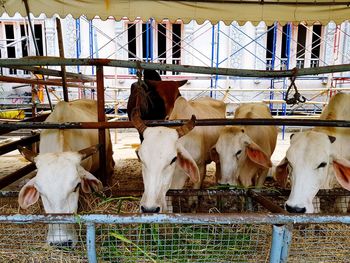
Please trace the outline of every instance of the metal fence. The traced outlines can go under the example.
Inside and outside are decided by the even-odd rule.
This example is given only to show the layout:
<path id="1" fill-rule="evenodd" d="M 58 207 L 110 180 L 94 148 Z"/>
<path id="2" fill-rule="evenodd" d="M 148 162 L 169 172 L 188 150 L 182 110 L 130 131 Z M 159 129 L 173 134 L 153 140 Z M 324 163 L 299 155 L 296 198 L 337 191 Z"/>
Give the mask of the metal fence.
<path id="1" fill-rule="evenodd" d="M 32 215 L 12 214 L 18 210 L 16 192 L 2 193 L 0 200 L 1 213 L 0 218 L 0 262 L 152 262 L 348 262 L 350 255 L 350 217 L 349 213 L 300 215 L 278 214 L 272 213 L 251 194 L 251 190 L 233 189 L 229 190 L 210 190 L 192 191 L 170 191 L 174 214 L 127 214 L 128 211 L 136 212 L 140 200 L 134 197 L 112 198 L 113 207 L 108 207 L 111 211 L 119 214 L 108 214 L 103 210 L 103 214 L 87 215 Z M 49 224 L 67 224 L 74 225 L 79 241 L 74 248 L 57 248 L 46 243 Z M 325 212 L 332 211 L 336 199 L 349 196 L 349 192 L 341 190 L 321 190 L 317 198 L 321 203 Z M 287 198 L 288 191 L 280 190 L 261 189 L 252 191 L 280 207 Z M 188 198 L 195 195 L 198 199 L 197 214 L 189 213 Z M 30 213 L 42 213 L 41 207 L 37 204 Z M 107 202 L 101 197 L 100 204 Z M 344 208 L 349 205 L 345 201 Z"/>

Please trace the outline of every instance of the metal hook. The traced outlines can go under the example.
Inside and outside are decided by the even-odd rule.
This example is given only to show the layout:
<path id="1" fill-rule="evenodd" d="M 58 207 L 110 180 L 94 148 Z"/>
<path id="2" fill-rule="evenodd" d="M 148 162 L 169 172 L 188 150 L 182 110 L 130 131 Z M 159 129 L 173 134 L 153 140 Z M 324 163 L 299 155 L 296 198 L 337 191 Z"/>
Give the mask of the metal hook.
<path id="1" fill-rule="evenodd" d="M 292 71 L 293 74 L 291 78 L 291 82 L 289 87 L 287 90 L 286 95 L 284 99 L 288 105 L 291 104 L 292 104 L 292 106 L 296 104 L 303 103 L 306 101 L 306 98 L 299 93 L 295 83 L 296 78 L 297 74 L 297 68 L 293 68 Z M 288 98 L 290 91 L 292 87 L 294 88 L 295 92 L 292 98 Z"/>

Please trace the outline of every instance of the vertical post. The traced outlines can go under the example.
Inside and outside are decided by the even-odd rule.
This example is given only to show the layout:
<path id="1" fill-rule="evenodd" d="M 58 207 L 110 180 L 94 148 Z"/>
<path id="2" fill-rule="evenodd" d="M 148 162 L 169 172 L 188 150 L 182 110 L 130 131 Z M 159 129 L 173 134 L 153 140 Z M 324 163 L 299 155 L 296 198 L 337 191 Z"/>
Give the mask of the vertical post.
<path id="1" fill-rule="evenodd" d="M 216 68 L 218 68 L 219 64 L 219 47 L 220 47 L 219 43 L 220 37 L 219 39 L 220 33 L 220 20 L 217 25 L 217 43 L 216 60 Z M 217 84 L 219 76 L 216 73 L 215 80 L 215 89 L 217 88 Z M 216 90 L 214 94 L 214 98 L 216 99 Z"/>
<path id="2" fill-rule="evenodd" d="M 79 58 L 80 58 L 81 52 L 81 39 L 80 22 L 80 18 L 77 18 L 76 21 L 76 57 Z M 80 73 L 80 65 L 77 65 L 77 73 Z"/>
<path id="3" fill-rule="evenodd" d="M 61 58 L 64 58 L 64 48 L 63 43 L 62 30 L 60 20 L 57 16 L 56 20 L 56 24 L 58 36 L 58 40 L 59 52 Z M 61 70 L 62 84 L 64 101 L 68 102 L 68 93 L 66 79 L 66 69 L 64 65 L 61 66 Z"/>
<path id="4" fill-rule="evenodd" d="M 272 240 L 272 242 L 270 252 L 270 263 L 286 263 L 288 258 L 289 246 L 291 242 L 291 238 L 292 236 L 291 231 L 292 225 L 289 226 L 285 225 L 273 225 Z"/>
<path id="5" fill-rule="evenodd" d="M 87 227 L 86 240 L 87 249 L 88 257 L 88 262 L 91 263 L 97 263 L 96 246 L 95 240 L 96 240 L 95 224 L 93 223 L 89 223 L 85 226 Z"/>
<path id="6" fill-rule="evenodd" d="M 276 21 L 274 24 L 273 31 L 273 46 L 272 51 L 271 66 L 271 70 L 274 70 L 275 64 L 276 51 L 277 33 L 277 29 L 278 25 Z M 273 92 L 274 86 L 274 79 L 271 79 L 271 87 L 272 91 L 270 93 L 270 100 L 273 100 L 274 98 L 274 90 Z M 273 109 L 273 105 L 274 106 L 272 102 L 270 102 L 270 110 L 272 113 Z"/>
<path id="7" fill-rule="evenodd" d="M 97 88 L 97 98 L 98 118 L 98 122 L 104 122 L 105 120 L 105 109 L 104 86 L 104 79 L 103 66 L 99 65 L 96 68 Z M 98 130 L 99 136 L 99 144 L 101 145 L 99 153 L 99 176 L 101 181 L 105 186 L 109 178 L 106 178 L 106 137 L 105 128 L 102 128 Z"/>
<path id="8" fill-rule="evenodd" d="M 149 33 L 150 49 L 150 61 L 153 62 L 153 20 L 152 17 L 149 21 Z"/>
<path id="9" fill-rule="evenodd" d="M 290 44 L 292 35 L 292 24 L 288 22 L 287 27 L 286 46 L 286 53 L 285 55 L 287 59 L 286 64 L 286 70 L 290 69 L 289 68 L 290 60 Z M 284 117 L 286 114 L 286 103 L 285 101 L 282 105 L 282 113 Z M 282 140 L 284 140 L 285 132 L 285 125 L 283 125 L 282 128 Z M 283 89 L 287 89 L 286 85 L 288 84 L 286 78 L 285 80 Z M 282 98 L 285 98 L 285 93 L 283 90 L 282 95 Z"/>
<path id="10" fill-rule="evenodd" d="M 291 224 L 289 225 L 285 225 L 284 231 L 283 242 L 281 254 L 281 263 L 286 263 L 288 258 L 289 250 L 291 242 L 292 237 L 292 233 L 293 225 Z"/>
<path id="11" fill-rule="evenodd" d="M 215 44 L 214 40 L 215 34 L 214 36 L 215 32 L 215 25 L 212 25 L 212 42 L 211 57 L 211 67 L 213 67 L 214 61 L 214 48 Z M 210 87 L 213 88 L 213 76 L 211 76 Z M 210 91 L 210 97 L 212 97 L 212 91 Z"/>

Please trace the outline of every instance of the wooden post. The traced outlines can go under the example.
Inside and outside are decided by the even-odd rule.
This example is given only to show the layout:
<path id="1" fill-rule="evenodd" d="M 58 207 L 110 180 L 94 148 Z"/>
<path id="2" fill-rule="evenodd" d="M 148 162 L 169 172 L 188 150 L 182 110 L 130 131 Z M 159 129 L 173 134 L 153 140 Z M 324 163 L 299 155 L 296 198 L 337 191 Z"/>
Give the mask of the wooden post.
<path id="1" fill-rule="evenodd" d="M 63 43 L 62 30 L 60 20 L 59 18 L 56 18 L 56 23 L 58 36 L 58 40 L 59 52 L 61 58 L 64 58 L 64 48 Z M 61 65 L 61 73 L 62 81 L 63 93 L 64 101 L 68 102 L 69 101 L 68 97 L 68 93 L 66 81 L 66 69 L 64 65 Z"/>
<path id="2" fill-rule="evenodd" d="M 105 109 L 104 86 L 104 79 L 103 66 L 98 65 L 97 67 L 96 65 L 97 71 L 96 69 L 97 87 L 97 98 L 98 118 L 98 122 L 104 122 L 106 121 L 105 114 Z M 102 128 L 98 130 L 99 136 L 99 144 L 101 145 L 99 153 L 99 178 L 103 184 L 104 185 L 106 185 L 109 179 L 106 174 L 106 165 L 107 167 L 106 158 L 106 137 L 105 128 Z"/>

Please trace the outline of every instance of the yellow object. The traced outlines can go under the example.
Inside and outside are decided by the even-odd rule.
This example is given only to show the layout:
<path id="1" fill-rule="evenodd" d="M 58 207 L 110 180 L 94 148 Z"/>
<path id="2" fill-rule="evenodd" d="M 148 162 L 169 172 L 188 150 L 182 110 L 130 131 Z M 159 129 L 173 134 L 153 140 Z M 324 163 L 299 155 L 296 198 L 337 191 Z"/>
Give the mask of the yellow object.
<path id="1" fill-rule="evenodd" d="M 24 119 L 25 115 L 24 110 L 8 110 L 4 111 L 0 111 L 0 119 Z"/>

